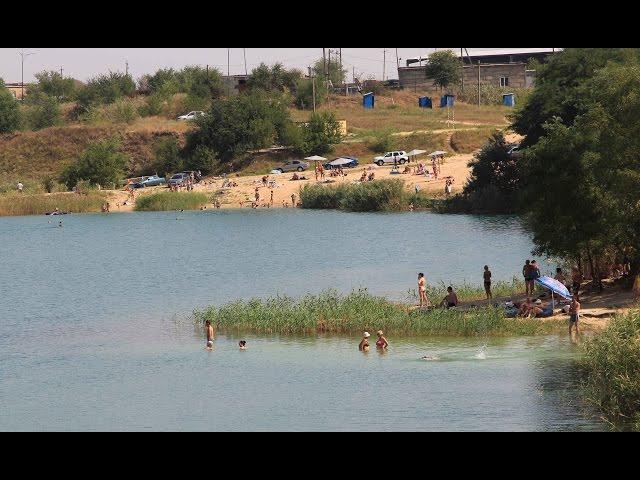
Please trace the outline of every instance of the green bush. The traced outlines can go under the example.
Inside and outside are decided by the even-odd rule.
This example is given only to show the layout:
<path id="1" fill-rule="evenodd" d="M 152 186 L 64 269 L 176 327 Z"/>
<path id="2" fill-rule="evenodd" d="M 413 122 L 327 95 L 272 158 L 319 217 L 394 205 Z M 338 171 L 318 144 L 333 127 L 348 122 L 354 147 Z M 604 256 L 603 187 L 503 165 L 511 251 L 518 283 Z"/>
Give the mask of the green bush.
<path id="1" fill-rule="evenodd" d="M 635 422 L 637 427 L 640 420 L 640 310 L 636 310 L 627 314 L 616 317 L 603 332 L 586 341 L 584 345 L 585 354 L 584 363 L 587 372 L 586 385 L 589 398 L 607 418 L 614 422 Z"/>
<path id="2" fill-rule="evenodd" d="M 0 77 L 0 133 L 10 133 L 20 128 L 21 120 L 19 105 L 17 101 L 5 86 L 4 82 Z"/>
<path id="3" fill-rule="evenodd" d="M 27 127 L 33 130 L 39 130 L 61 124 L 61 115 L 59 103 L 56 99 L 43 93 L 36 93 L 38 94 L 29 95 L 24 117 Z"/>
<path id="4" fill-rule="evenodd" d="M 166 175 L 182 171 L 185 167 L 184 160 L 182 156 L 182 150 L 177 138 L 173 136 L 167 136 L 159 139 L 155 144 L 153 148 L 155 156 L 154 168 L 157 173 L 161 175 Z"/>
<path id="5" fill-rule="evenodd" d="M 141 211 L 162 211 L 185 210 L 197 210 L 206 205 L 210 201 L 205 193 L 197 192 L 174 192 L 166 191 L 139 197 L 136 202 L 136 210 Z"/>
<path id="6" fill-rule="evenodd" d="M 403 181 L 398 180 L 384 180 L 373 182 L 368 182 L 360 184 L 343 184 L 336 186 L 330 186 L 307 184 L 300 190 L 300 198 L 303 208 L 312 209 L 337 209 L 356 212 L 371 212 L 395 210 L 399 210 L 406 207 Z"/>
<path id="7" fill-rule="evenodd" d="M 117 139 L 111 139 L 90 144 L 77 160 L 66 168 L 61 175 L 61 180 L 70 189 L 76 186 L 79 182 L 84 180 L 94 185 L 104 185 L 117 184 L 123 177 L 126 169 L 130 161 L 129 157 L 119 150 L 120 144 Z"/>
<path id="8" fill-rule="evenodd" d="M 394 143 L 394 138 L 391 130 L 387 129 L 379 130 L 373 132 L 372 136 L 366 141 L 366 145 L 369 150 L 375 153 L 379 153 L 381 154 L 389 151 L 393 149 Z"/>
<path id="9" fill-rule="evenodd" d="M 114 117 L 114 121 L 117 123 L 125 123 L 130 124 L 134 122 L 138 117 L 138 113 L 134 105 L 130 100 L 121 99 L 115 102 L 113 113 Z"/>
<path id="10" fill-rule="evenodd" d="M 103 104 L 110 104 L 121 98 L 132 96 L 135 92 L 136 88 L 135 83 L 130 75 L 115 72 L 111 72 L 105 75 L 100 75 L 89 80 L 84 88 L 78 92 L 77 97 L 79 106 L 86 111 L 92 106 Z"/>

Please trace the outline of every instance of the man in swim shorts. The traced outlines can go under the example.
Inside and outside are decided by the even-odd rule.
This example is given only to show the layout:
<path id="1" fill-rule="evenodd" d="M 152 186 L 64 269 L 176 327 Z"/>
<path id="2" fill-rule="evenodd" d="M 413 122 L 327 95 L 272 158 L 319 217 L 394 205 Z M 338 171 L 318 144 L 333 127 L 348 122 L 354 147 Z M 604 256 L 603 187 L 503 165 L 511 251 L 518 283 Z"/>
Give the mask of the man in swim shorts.
<path id="1" fill-rule="evenodd" d="M 212 350 L 213 346 L 213 342 L 215 334 L 212 326 L 210 321 L 208 319 L 205 324 L 207 336 L 207 348 Z"/>

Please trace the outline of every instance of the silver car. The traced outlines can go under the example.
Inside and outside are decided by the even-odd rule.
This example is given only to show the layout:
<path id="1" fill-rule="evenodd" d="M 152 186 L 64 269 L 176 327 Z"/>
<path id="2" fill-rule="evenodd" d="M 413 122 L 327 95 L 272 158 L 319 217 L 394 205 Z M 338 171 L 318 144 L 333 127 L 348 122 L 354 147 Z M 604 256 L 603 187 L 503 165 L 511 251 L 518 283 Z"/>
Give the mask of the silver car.
<path id="1" fill-rule="evenodd" d="M 281 167 L 274 169 L 283 173 L 296 171 L 300 172 L 304 171 L 308 169 L 310 165 L 308 162 L 297 160 L 294 160 L 287 162 Z"/>

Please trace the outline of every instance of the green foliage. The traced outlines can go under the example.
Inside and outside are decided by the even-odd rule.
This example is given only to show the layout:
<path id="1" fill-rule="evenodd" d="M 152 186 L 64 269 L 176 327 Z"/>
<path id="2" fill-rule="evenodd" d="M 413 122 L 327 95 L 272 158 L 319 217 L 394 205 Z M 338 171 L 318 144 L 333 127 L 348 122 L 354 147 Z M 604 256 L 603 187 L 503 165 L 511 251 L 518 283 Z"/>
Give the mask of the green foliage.
<path id="1" fill-rule="evenodd" d="M 76 213 L 100 212 L 106 198 L 103 194 L 96 192 L 90 192 L 81 195 L 68 193 L 51 195 L 47 194 L 40 194 L 30 195 L 26 194 L 16 195 L 0 196 L 0 216 L 10 216 L 41 215 L 53 211 L 57 208 L 62 211 Z"/>
<path id="2" fill-rule="evenodd" d="M 197 192 L 175 192 L 165 191 L 139 197 L 136 202 L 136 211 L 162 211 L 185 210 L 197 210 L 206 205 L 210 201 L 205 193 Z"/>
<path id="3" fill-rule="evenodd" d="M 177 138 L 173 136 L 165 136 L 157 141 L 153 148 L 155 159 L 153 164 L 155 170 L 159 175 L 164 176 L 182 171 L 185 167 L 180 144 Z"/>
<path id="4" fill-rule="evenodd" d="M 429 59 L 426 68 L 426 74 L 428 78 L 433 79 L 434 85 L 438 86 L 442 89 L 445 89 L 460 82 L 461 74 L 461 62 L 451 50 L 443 50 L 437 51 L 429 55 Z"/>
<path id="5" fill-rule="evenodd" d="M 634 421 L 637 429 L 640 419 L 640 311 L 636 310 L 627 314 L 616 317 L 602 333 L 596 335 L 585 342 L 584 347 L 585 352 L 584 363 L 587 373 L 586 386 L 590 399 L 609 420 L 615 423 Z"/>
<path id="6" fill-rule="evenodd" d="M 163 113 L 164 100 L 162 96 L 157 94 L 154 94 L 147 97 L 145 104 L 139 107 L 138 113 L 141 117 L 158 116 Z"/>
<path id="7" fill-rule="evenodd" d="M 300 109 L 305 109 L 309 110 L 313 108 L 313 98 L 314 80 L 307 78 L 302 78 L 297 81 L 296 93 L 295 95 L 294 104 Z M 315 91 L 316 107 L 326 103 L 328 96 L 325 82 L 317 78 L 315 80 Z"/>
<path id="8" fill-rule="evenodd" d="M 278 63 L 270 67 L 263 63 L 252 71 L 248 81 L 248 88 L 251 90 L 260 89 L 269 92 L 276 92 L 283 93 L 296 91 L 298 81 L 302 78 L 302 72 L 296 69 L 286 70 L 282 64 Z"/>
<path id="9" fill-rule="evenodd" d="M 234 156 L 244 154 L 249 150 L 269 147 L 281 141 L 290 122 L 290 118 L 285 102 L 278 96 L 268 95 L 262 91 L 258 90 L 246 95 L 241 95 L 215 102 L 207 114 L 196 122 L 197 128 L 189 132 L 187 138 L 187 152 L 190 156 L 198 146 L 203 146 L 214 152 L 221 162 L 230 162 Z"/>
<path id="10" fill-rule="evenodd" d="M 187 166 L 189 170 L 200 171 L 205 175 L 214 171 L 218 162 L 217 156 L 214 151 L 207 147 L 202 145 L 195 146 L 195 148 L 187 159 Z"/>
<path id="11" fill-rule="evenodd" d="M 463 193 L 470 205 L 470 210 L 475 212 L 508 213 L 515 213 L 517 197 L 520 185 L 520 178 L 517 161 L 508 154 L 510 148 L 505 139 L 503 132 L 495 132 L 488 142 L 469 164 L 471 175 Z"/>
<path id="12" fill-rule="evenodd" d="M 31 92 L 25 101 L 26 107 L 24 118 L 27 127 L 33 130 L 39 130 L 61 124 L 61 116 L 59 103 L 56 99 L 41 92 Z"/>
<path id="13" fill-rule="evenodd" d="M 19 105 L 17 101 L 6 87 L 4 82 L 0 77 L 0 133 L 10 133 L 20 128 L 21 120 Z"/>
<path id="14" fill-rule="evenodd" d="M 356 212 L 372 212 L 402 210 L 405 206 L 404 183 L 399 180 L 382 180 L 357 184 L 341 184 L 337 186 L 328 186 L 313 184 L 307 184 L 300 190 L 300 198 L 303 208 L 312 209 L 337 209 Z"/>
<path id="15" fill-rule="evenodd" d="M 588 103 L 589 89 L 586 85 L 600 69 L 604 68 L 608 63 L 629 64 L 637 62 L 640 55 L 640 49 L 628 48 L 569 48 L 552 56 L 546 64 L 537 69 L 536 86 L 526 103 L 514 115 L 513 127 L 517 133 L 525 136 L 525 146 L 532 145 L 545 133 L 544 125 L 557 117 L 566 125 L 571 125 L 578 116 L 588 111 Z"/>
<path id="16" fill-rule="evenodd" d="M 325 71 L 325 63 L 322 58 L 317 60 L 314 64 L 312 68 L 313 73 L 316 77 L 316 84 L 325 83 L 327 76 L 327 72 L 329 73 L 328 77 L 332 84 L 335 86 L 343 84 L 346 78 L 347 70 L 341 67 L 339 59 L 335 56 L 332 56 L 330 62 L 327 57 L 326 67 Z"/>
<path id="17" fill-rule="evenodd" d="M 481 336 L 535 335 L 557 331 L 558 325 L 551 322 L 540 322 L 534 319 L 506 319 L 500 309 L 486 308 L 465 312 L 442 309 L 436 309 L 426 312 L 412 311 L 405 306 L 393 303 L 381 297 L 372 296 L 365 290 L 358 290 L 344 296 L 335 291 L 329 290 L 316 295 L 309 295 L 296 299 L 284 296 L 273 298 L 231 302 L 218 308 L 212 307 L 206 310 L 195 312 L 194 323 L 202 325 L 207 319 L 217 328 L 223 331 L 250 331 L 262 333 L 296 334 L 313 333 L 357 333 L 381 330 L 390 335 Z"/>
<path id="18" fill-rule="evenodd" d="M 114 119 L 116 123 L 125 123 L 130 124 L 134 122 L 138 117 L 138 112 L 134 104 L 130 100 L 122 99 L 115 102 L 114 109 Z"/>
<path id="19" fill-rule="evenodd" d="M 42 180 L 42 185 L 44 189 L 47 193 L 51 193 L 54 191 L 56 183 L 54 179 L 52 177 L 48 176 Z"/>
<path id="20" fill-rule="evenodd" d="M 93 185 L 106 185 L 116 184 L 123 178 L 125 170 L 129 162 L 130 158 L 119 150 L 120 144 L 116 139 L 111 139 L 90 144 L 75 162 L 66 168 L 61 175 L 61 181 L 66 184 L 69 189 L 73 188 L 81 181 L 86 181 Z"/>
<path id="21" fill-rule="evenodd" d="M 294 145 L 294 150 L 298 153 L 306 155 L 314 154 L 321 155 L 331 152 L 334 145 L 339 144 L 342 139 L 339 121 L 338 123 L 334 112 L 323 112 L 321 113 L 313 113 L 308 121 L 301 126 L 302 136 L 301 134 L 302 143 L 297 145 L 293 144 L 288 145 Z"/>
<path id="22" fill-rule="evenodd" d="M 36 91 L 40 92 L 59 101 L 66 101 L 74 98 L 76 88 L 76 84 L 73 78 L 63 77 L 59 72 L 53 71 L 43 71 L 34 75 L 38 83 L 31 87 L 30 86 L 29 97 Z"/>
<path id="23" fill-rule="evenodd" d="M 503 105 L 503 94 L 512 93 L 515 95 L 516 106 L 525 105 L 531 93 L 531 89 L 526 88 L 501 87 L 494 85 L 482 84 L 480 94 L 482 105 Z M 476 86 L 471 86 L 467 85 L 464 92 L 459 88 L 454 89 L 454 93 L 459 101 L 473 105 L 478 105 L 478 90 Z"/>
<path id="24" fill-rule="evenodd" d="M 136 88 L 135 83 L 130 75 L 114 72 L 107 74 L 100 75 L 89 80 L 84 88 L 78 92 L 77 97 L 79 106 L 85 111 L 92 106 L 104 104 L 110 104 L 124 97 L 132 96 L 135 92 Z"/>
<path id="25" fill-rule="evenodd" d="M 392 130 L 387 128 L 378 130 L 372 132 L 372 136 L 366 141 L 366 145 L 369 150 L 375 153 L 382 154 L 389 151 L 393 149 L 394 141 Z"/>

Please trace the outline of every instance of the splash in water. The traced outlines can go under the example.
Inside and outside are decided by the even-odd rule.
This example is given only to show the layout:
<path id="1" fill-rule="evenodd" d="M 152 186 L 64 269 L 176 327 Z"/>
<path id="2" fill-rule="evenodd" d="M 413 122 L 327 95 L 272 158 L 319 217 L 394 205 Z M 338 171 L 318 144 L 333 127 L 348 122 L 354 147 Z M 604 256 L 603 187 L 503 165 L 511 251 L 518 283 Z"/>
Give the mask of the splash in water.
<path id="1" fill-rule="evenodd" d="M 475 356 L 475 358 L 481 360 L 485 360 L 487 357 L 487 346 L 485 345 L 483 345 Z"/>

